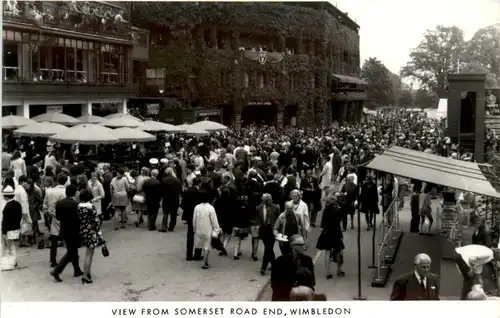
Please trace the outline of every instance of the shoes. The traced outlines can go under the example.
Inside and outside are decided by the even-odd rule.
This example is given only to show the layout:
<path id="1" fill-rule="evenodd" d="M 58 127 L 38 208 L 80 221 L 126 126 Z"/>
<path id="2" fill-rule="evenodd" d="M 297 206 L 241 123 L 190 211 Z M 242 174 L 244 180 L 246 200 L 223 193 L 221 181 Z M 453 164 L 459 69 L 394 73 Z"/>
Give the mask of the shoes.
<path id="1" fill-rule="evenodd" d="M 191 261 L 195 259 L 192 257 L 188 257 L 190 256 L 186 257 L 186 261 Z"/>
<path id="2" fill-rule="evenodd" d="M 51 268 L 52 268 L 56 267 L 58 264 L 54 262 L 55 263 L 51 263 L 51 266 L 50 264 Z"/>
<path id="3" fill-rule="evenodd" d="M 203 264 L 202 267 L 202 269 L 209 269 L 209 265 L 207 264 Z"/>
<path id="4" fill-rule="evenodd" d="M 262 269 L 261 268 L 260 273 L 263 277 L 264 276 L 266 275 L 266 271 Z"/>
<path id="5" fill-rule="evenodd" d="M 80 269 L 79 271 L 75 271 L 74 273 L 74 277 L 79 277 L 83 275 L 84 274 Z"/>
<path id="6" fill-rule="evenodd" d="M 333 275 L 332 274 L 328 274 L 326 277 L 327 281 L 328 280 L 333 278 Z"/>
<path id="7" fill-rule="evenodd" d="M 165 229 L 162 229 L 158 230 L 158 232 L 166 233 L 168 231 Z"/>
<path id="8" fill-rule="evenodd" d="M 239 260 L 240 258 L 240 257 L 235 255 L 233 258 L 235 260 Z"/>
<path id="9" fill-rule="evenodd" d="M 89 284 L 93 283 L 93 282 L 91 278 L 87 278 L 83 277 L 81 278 L 82 284 Z"/>
<path id="10" fill-rule="evenodd" d="M 252 256 L 252 260 L 254 261 L 258 261 L 259 260 L 258 257 L 254 256 Z"/>
<path id="11" fill-rule="evenodd" d="M 222 251 L 220 251 L 219 254 L 219 256 L 227 256 L 228 254 L 226 250 Z"/>
<path id="12" fill-rule="evenodd" d="M 61 282 L 63 281 L 60 277 L 58 273 L 56 273 L 53 271 L 51 271 L 50 274 L 56 281 L 57 282 Z"/>

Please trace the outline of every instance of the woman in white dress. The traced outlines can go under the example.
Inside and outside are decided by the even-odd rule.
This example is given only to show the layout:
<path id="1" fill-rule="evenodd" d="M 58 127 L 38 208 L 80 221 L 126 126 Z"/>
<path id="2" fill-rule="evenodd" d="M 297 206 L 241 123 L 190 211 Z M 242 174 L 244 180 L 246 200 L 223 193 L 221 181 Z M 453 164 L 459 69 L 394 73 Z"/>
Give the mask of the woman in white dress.
<path id="1" fill-rule="evenodd" d="M 203 249 L 203 256 L 202 269 L 209 269 L 208 260 L 211 247 L 211 242 L 213 238 L 217 239 L 221 232 L 215 209 L 210 203 L 210 195 L 206 192 L 201 192 L 200 195 L 201 203 L 196 206 L 194 210 L 193 219 L 194 241 L 194 249 Z"/>
<path id="2" fill-rule="evenodd" d="M 21 158 L 21 152 L 19 151 L 15 151 L 12 156 L 9 169 L 13 171 L 14 173 L 14 177 L 19 181 L 19 177 L 23 175 L 27 175 L 26 168 L 25 160 Z"/>

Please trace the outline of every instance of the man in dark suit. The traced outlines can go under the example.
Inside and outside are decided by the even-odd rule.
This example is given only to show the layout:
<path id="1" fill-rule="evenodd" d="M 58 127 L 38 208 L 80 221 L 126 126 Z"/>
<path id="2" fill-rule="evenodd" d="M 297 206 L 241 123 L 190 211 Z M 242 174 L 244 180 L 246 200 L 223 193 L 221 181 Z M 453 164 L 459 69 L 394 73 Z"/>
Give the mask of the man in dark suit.
<path id="1" fill-rule="evenodd" d="M 70 261 L 73 265 L 75 278 L 84 275 L 79 266 L 78 253 L 78 249 L 80 246 L 80 238 L 79 236 L 80 226 L 78 214 L 78 203 L 74 200 L 77 190 L 73 185 L 69 185 L 65 190 L 66 198 L 63 199 L 57 202 L 55 208 L 56 217 L 60 222 L 60 236 L 65 242 L 67 250 L 66 254 L 62 258 L 59 263 L 49 274 L 58 282 L 63 282 L 59 275 L 61 274 Z"/>
<path id="2" fill-rule="evenodd" d="M 354 229 L 354 223 L 355 203 L 357 199 L 357 193 L 358 189 L 357 185 L 353 181 L 353 176 L 348 176 L 345 183 L 340 192 L 344 195 L 344 199 L 341 205 L 342 210 L 342 218 L 342 224 L 344 232 L 347 228 L 347 216 L 350 216 L 351 229 Z"/>
<path id="3" fill-rule="evenodd" d="M 277 180 L 279 176 L 278 174 L 268 173 L 267 176 L 267 180 L 268 180 L 264 185 L 263 189 L 263 193 L 269 193 L 272 197 L 274 205 L 275 204 L 279 205 L 283 200 L 283 189 L 282 189 L 280 184 Z"/>
<path id="4" fill-rule="evenodd" d="M 161 183 L 158 179 L 159 172 L 156 168 L 151 171 L 151 178 L 145 180 L 143 186 L 143 190 L 145 194 L 145 200 L 147 208 L 148 222 L 148 228 L 150 232 L 156 230 L 156 222 L 162 196 L 162 192 Z"/>
<path id="5" fill-rule="evenodd" d="M 439 300 L 440 284 L 438 276 L 430 272 L 431 260 L 427 254 L 417 254 L 414 260 L 415 270 L 412 272 L 406 274 L 394 282 L 393 289 L 390 298 L 391 301 L 404 300 L 421 300 L 426 301 L 435 300 Z"/>
<path id="6" fill-rule="evenodd" d="M 168 226 L 168 231 L 173 231 L 176 224 L 178 211 L 180 203 L 180 196 L 182 192 L 182 182 L 176 177 L 172 168 L 167 168 L 165 171 L 165 176 L 162 181 L 163 181 L 163 190 L 162 211 L 163 209 L 162 228 L 158 231 L 163 232 L 167 232 L 167 224 Z M 170 222 L 168 222 L 168 218 L 170 215 Z"/>
<path id="7" fill-rule="evenodd" d="M 316 227 L 316 223 L 317 213 L 318 209 L 321 209 L 321 204 L 319 200 L 321 196 L 321 190 L 319 186 L 317 178 L 313 176 L 312 171 L 312 167 L 306 167 L 306 176 L 302 179 L 300 184 L 300 188 L 303 192 L 302 200 L 307 204 L 310 216 L 310 224 L 312 227 Z"/>
<path id="8" fill-rule="evenodd" d="M 182 202 L 181 207 L 183 211 L 182 219 L 187 222 L 188 229 L 187 234 L 187 240 L 186 259 L 187 261 L 196 260 L 202 260 L 201 249 L 196 249 L 193 257 L 194 236 L 193 219 L 194 210 L 197 205 L 201 202 L 199 189 L 201 184 L 201 179 L 197 177 L 198 178 L 193 179 L 192 186 L 187 189 L 183 194 Z"/>
<path id="9" fill-rule="evenodd" d="M 269 264 L 273 262 L 275 259 L 274 249 L 275 239 L 273 232 L 273 227 L 280 213 L 280 209 L 278 205 L 274 204 L 273 203 L 271 194 L 265 193 L 262 196 L 262 203 L 257 208 L 258 220 L 259 232 L 258 230 L 259 238 L 263 241 L 264 247 L 264 252 L 261 269 L 260 271 L 261 275 L 265 275 L 267 269 Z"/>

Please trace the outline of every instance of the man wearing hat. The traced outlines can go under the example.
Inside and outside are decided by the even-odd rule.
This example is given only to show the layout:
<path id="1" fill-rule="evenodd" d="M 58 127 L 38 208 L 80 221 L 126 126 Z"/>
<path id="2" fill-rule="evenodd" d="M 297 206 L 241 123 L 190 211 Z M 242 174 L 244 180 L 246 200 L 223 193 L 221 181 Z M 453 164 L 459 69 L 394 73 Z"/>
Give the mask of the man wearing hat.
<path id="1" fill-rule="evenodd" d="M 4 205 L 2 213 L 3 214 L 2 225 L 2 235 L 3 247 L 1 267 L 2 271 L 14 269 L 17 266 L 16 249 L 15 241 L 19 239 L 20 235 L 20 225 L 22 217 L 22 207 L 20 203 L 14 199 L 15 194 L 12 186 L 7 185 L 2 191 L 3 198 L 5 199 Z"/>

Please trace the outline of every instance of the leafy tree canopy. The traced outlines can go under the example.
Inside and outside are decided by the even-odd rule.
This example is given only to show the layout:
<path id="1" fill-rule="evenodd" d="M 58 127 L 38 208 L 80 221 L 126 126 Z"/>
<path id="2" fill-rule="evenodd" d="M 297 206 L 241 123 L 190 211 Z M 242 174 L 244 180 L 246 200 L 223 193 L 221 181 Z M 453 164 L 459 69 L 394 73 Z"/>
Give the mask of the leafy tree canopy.
<path id="1" fill-rule="evenodd" d="M 410 60 L 401 70 L 401 76 L 414 78 L 419 82 L 420 86 L 440 96 L 445 95 L 446 79 L 446 74 L 451 73 L 456 71 L 458 62 L 460 55 L 464 48 L 465 44 L 463 33 L 461 29 L 455 26 L 450 27 L 439 25 L 433 30 L 427 30 L 421 42 L 410 54 Z"/>
<path id="2" fill-rule="evenodd" d="M 415 93 L 414 104 L 415 106 L 421 108 L 421 109 L 430 108 L 436 108 L 437 106 L 437 99 L 435 94 L 424 89 L 420 89 Z"/>
<path id="3" fill-rule="evenodd" d="M 500 23 L 478 30 L 467 44 L 466 48 L 461 55 L 461 59 L 462 63 L 461 67 L 461 71 L 466 72 L 479 72 L 488 73 L 486 87 L 497 87 L 496 82 L 500 77 Z"/>
<path id="4" fill-rule="evenodd" d="M 414 98 L 412 90 L 408 88 L 404 88 L 401 92 L 401 94 L 398 101 L 399 106 L 403 107 L 408 108 L 412 107 Z"/>
<path id="5" fill-rule="evenodd" d="M 372 107 L 381 106 L 386 106 L 392 103 L 394 99 L 393 90 L 393 84 L 390 76 L 390 72 L 381 61 L 375 58 L 370 58 L 365 61 L 361 70 L 361 76 L 368 82 L 367 92 L 368 106 Z"/>

